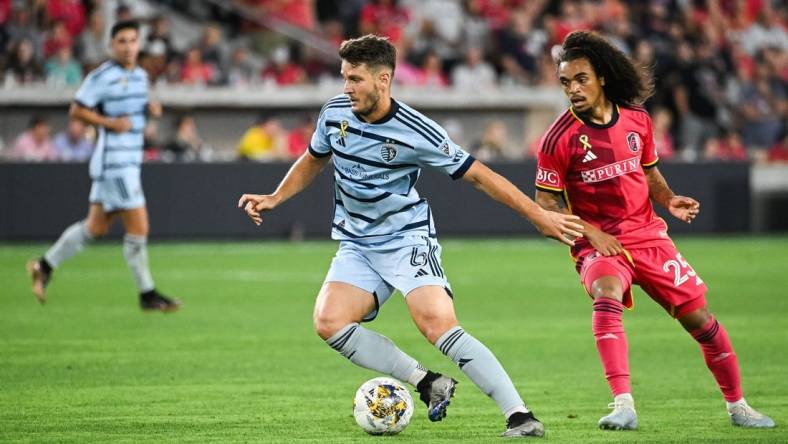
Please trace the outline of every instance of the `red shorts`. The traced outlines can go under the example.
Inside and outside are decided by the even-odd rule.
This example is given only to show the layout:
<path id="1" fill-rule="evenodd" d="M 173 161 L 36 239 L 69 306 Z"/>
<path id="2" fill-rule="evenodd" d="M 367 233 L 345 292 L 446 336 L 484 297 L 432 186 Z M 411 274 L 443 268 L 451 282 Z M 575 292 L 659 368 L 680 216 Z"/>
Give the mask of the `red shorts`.
<path id="1" fill-rule="evenodd" d="M 592 283 L 601 277 L 613 275 L 619 278 L 624 288 L 624 305 L 630 309 L 633 305 L 631 288 L 632 284 L 639 285 L 651 298 L 657 302 L 672 316 L 677 318 L 706 305 L 705 295 L 707 288 L 705 284 L 681 255 L 672 243 L 666 243 L 656 246 L 626 250 L 624 254 L 610 257 L 606 257 L 591 249 L 584 250 L 578 256 L 578 265 L 581 281 L 590 296 L 592 292 Z"/>

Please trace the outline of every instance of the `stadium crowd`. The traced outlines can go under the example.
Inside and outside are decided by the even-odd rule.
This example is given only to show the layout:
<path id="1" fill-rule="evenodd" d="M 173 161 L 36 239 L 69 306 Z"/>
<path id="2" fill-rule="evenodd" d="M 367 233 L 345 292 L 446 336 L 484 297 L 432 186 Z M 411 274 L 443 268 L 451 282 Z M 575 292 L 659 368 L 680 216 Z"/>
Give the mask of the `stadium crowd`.
<path id="1" fill-rule="evenodd" d="M 283 26 L 337 47 L 344 38 L 370 33 L 387 36 L 400 50 L 395 80 L 401 87 L 484 91 L 522 87 L 558 87 L 553 59 L 557 47 L 571 30 L 597 30 L 641 65 L 654 67 L 657 92 L 646 104 L 653 117 L 656 142 L 662 159 L 788 162 L 788 9 L 781 0 L 527 0 L 237 0 L 232 8 L 218 7 L 212 2 L 161 0 L 160 5 L 181 11 L 192 11 L 194 3 L 205 3 L 204 16 L 194 18 L 196 24 L 206 22 L 199 37 L 183 48 L 176 46 L 168 16 L 135 17 L 133 7 L 122 2 L 113 3 L 114 20 L 136 18 L 144 23 L 140 63 L 155 84 L 182 84 L 200 88 L 220 87 L 249 88 L 268 83 L 279 87 L 320 82 L 338 76 L 338 58 L 285 36 L 278 27 Z M 5 89 L 36 82 L 54 88 L 78 86 L 84 74 L 107 58 L 108 3 L 101 0 L 0 0 L 0 74 Z M 309 126 L 304 121 L 287 131 L 268 115 L 266 123 L 256 125 L 238 142 L 239 157 L 260 160 L 283 159 L 301 153 L 289 144 L 298 142 Z M 473 147 L 486 159 L 496 159 L 504 152 L 501 145 L 513 143 L 502 122 L 492 121 Z M 53 148 L 52 154 L 38 155 L 46 149 L 26 149 L 32 136 L 26 133 L 4 150 L 5 156 L 21 160 L 82 160 L 82 156 L 65 157 Z M 187 145 L 179 135 L 172 151 L 165 159 L 200 159 L 198 138 L 192 119 L 179 120 L 174 132 L 195 134 Z M 535 146 L 520 147 L 522 157 L 533 157 Z M 42 122 L 32 121 L 29 134 Z M 253 147 L 253 143 L 266 143 L 267 148 Z M 163 158 L 152 150 L 150 158 Z"/>

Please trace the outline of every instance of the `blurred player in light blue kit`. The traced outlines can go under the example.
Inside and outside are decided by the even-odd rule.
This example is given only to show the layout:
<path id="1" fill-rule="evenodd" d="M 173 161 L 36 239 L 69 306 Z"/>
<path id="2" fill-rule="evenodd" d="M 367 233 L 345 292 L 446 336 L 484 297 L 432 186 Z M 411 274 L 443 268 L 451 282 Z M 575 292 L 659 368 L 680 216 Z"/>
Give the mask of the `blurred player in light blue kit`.
<path id="1" fill-rule="evenodd" d="M 520 397 L 508 375 L 491 351 L 460 326 L 454 313 L 453 294 L 441 264 L 441 251 L 428 201 L 419 197 L 414 187 L 424 166 L 436 169 L 455 179 L 461 178 L 531 221 L 545 235 L 573 245 L 565 236 L 580 236 L 582 230 L 575 217 L 543 210 L 506 179 L 492 171 L 451 141 L 443 128 L 410 107 L 391 98 L 391 83 L 395 67 L 396 49 L 385 39 L 369 35 L 342 43 L 340 50 L 345 93 L 328 101 L 322 109 L 308 151 L 298 159 L 274 193 L 269 195 L 243 194 L 238 204 L 256 224 L 262 223 L 262 212 L 271 210 L 306 188 L 332 159 L 335 184 L 332 238 L 341 241 L 315 305 L 314 324 L 319 337 L 354 364 L 406 381 L 416 387 L 432 421 L 444 418 L 457 381 L 426 369 L 387 338 L 360 325 L 364 321 L 371 321 L 396 289 L 403 294 L 414 321 L 424 336 L 456 364 L 480 389 L 497 403 L 508 423 L 504 436 L 542 436 L 545 430 Z"/>
<path id="2" fill-rule="evenodd" d="M 149 269 L 147 252 L 148 216 L 141 184 L 140 170 L 143 157 L 143 133 L 147 113 L 157 118 L 161 113 L 161 105 L 149 99 L 147 73 L 136 64 L 139 51 L 139 28 L 136 22 L 127 21 L 115 24 L 111 31 L 111 47 L 113 58 L 89 73 L 78 90 L 70 111 L 70 115 L 98 128 L 98 137 L 89 167 L 90 176 L 93 181 L 89 199 L 90 204 L 87 218 L 68 227 L 53 246 L 40 259 L 28 262 L 27 267 L 32 279 L 32 291 L 41 304 L 46 301 L 46 288 L 54 271 L 64 261 L 79 252 L 94 239 L 105 235 L 115 219 L 120 218 L 126 230 L 123 242 L 123 253 L 140 293 L 140 305 L 143 310 L 175 311 L 181 302 L 168 298 L 157 292 Z"/>

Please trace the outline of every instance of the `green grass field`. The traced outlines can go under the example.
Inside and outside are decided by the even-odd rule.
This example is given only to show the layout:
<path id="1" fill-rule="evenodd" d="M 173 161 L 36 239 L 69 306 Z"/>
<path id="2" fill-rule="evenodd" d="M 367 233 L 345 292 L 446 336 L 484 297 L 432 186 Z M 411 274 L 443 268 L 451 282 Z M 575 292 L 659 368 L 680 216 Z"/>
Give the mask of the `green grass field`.
<path id="1" fill-rule="evenodd" d="M 337 245 L 331 242 L 286 243 L 257 241 L 244 243 L 186 243 L 153 245 L 149 253 L 159 289 L 183 298 L 186 305 L 176 314 L 141 314 L 119 244 L 110 242 L 93 246 L 58 270 L 47 306 L 40 307 L 29 292 L 24 261 L 43 252 L 44 245 L 0 245 L 0 442 L 389 442 L 499 442 L 505 424 L 496 407 L 447 359 L 421 337 L 410 320 L 401 297 L 393 297 L 370 326 L 388 336 L 429 368 L 455 376 L 461 382 L 445 422 L 430 424 L 420 404 L 409 427 L 397 437 L 370 437 L 357 428 L 351 414 L 352 396 L 360 383 L 377 375 L 354 366 L 323 343 L 311 330 L 312 303 Z M 546 440 L 553 442 L 788 442 L 788 238 L 678 238 L 679 248 L 710 287 L 710 306 L 731 334 L 742 368 L 745 395 L 753 405 L 772 416 L 779 425 L 775 430 L 742 430 L 731 427 L 720 395 L 693 340 L 638 289 L 635 310 L 625 315 L 640 428 L 637 432 L 603 432 L 595 426 L 610 400 L 590 331 L 590 307 L 564 248 L 543 240 L 444 241 L 444 266 L 455 290 L 457 313 L 464 327 L 490 347 L 504 364 L 530 407 L 547 426 Z"/>

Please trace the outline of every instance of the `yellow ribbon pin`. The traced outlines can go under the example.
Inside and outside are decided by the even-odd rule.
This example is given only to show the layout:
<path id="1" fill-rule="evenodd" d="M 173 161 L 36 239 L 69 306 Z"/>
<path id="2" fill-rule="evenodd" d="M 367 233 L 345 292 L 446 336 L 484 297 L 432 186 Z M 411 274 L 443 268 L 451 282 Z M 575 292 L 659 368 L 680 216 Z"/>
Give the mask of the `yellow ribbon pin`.
<path id="1" fill-rule="evenodd" d="M 580 141 L 584 149 L 584 150 L 588 150 L 592 147 L 588 140 L 589 140 L 588 136 L 584 134 L 579 137 L 579 141 Z"/>
<path id="2" fill-rule="evenodd" d="M 343 120 L 340 124 L 340 137 L 343 138 L 347 136 L 347 132 L 346 131 L 349 125 L 347 121 L 345 120 Z"/>

